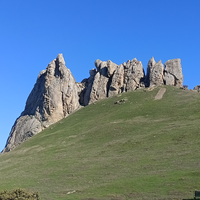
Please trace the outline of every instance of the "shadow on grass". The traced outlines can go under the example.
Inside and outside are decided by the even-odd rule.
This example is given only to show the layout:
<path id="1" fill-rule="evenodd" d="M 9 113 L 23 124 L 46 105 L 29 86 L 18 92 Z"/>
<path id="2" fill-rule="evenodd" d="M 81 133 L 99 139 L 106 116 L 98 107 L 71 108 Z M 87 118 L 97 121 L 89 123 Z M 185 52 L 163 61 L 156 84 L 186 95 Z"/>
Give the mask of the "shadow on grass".
<path id="1" fill-rule="evenodd" d="M 190 198 L 192 199 L 181 199 L 184 200 L 194 200 L 194 198 Z"/>

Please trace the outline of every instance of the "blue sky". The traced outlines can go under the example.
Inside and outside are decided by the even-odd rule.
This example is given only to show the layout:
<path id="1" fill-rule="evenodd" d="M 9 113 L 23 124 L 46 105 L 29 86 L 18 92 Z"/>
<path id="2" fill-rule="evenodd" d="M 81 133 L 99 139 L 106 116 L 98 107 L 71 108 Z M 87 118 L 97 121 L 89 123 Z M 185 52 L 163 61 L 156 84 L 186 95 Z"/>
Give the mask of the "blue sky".
<path id="1" fill-rule="evenodd" d="M 0 151 L 4 148 L 7 139 L 12 126 L 21 113 L 24 109 L 26 100 L 34 85 L 40 71 L 46 68 L 49 62 L 56 58 L 59 53 L 63 53 L 67 67 L 71 70 L 77 82 L 79 82 L 83 79 L 89 77 L 89 70 L 93 68 L 95 59 L 106 60 L 111 60 L 118 64 L 131 60 L 135 57 L 142 62 L 145 70 L 149 60 L 153 55 L 156 61 L 161 60 L 164 64 L 168 59 L 181 58 L 184 78 L 184 84 L 192 88 L 200 83 L 199 75 L 200 73 L 199 59 L 200 55 L 200 0 L 87 0 L 13 0 L 0 0 L 0 58 L 1 76 L 0 80 L 1 90 L 0 106 L 1 110 L 0 121 Z"/>

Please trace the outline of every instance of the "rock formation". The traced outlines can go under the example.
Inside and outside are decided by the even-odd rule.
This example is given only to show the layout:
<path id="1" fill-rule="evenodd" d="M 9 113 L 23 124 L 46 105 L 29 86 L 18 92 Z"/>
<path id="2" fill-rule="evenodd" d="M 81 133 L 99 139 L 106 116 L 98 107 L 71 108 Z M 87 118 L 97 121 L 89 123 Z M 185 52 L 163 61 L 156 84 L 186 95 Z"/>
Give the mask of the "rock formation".
<path id="1" fill-rule="evenodd" d="M 76 83 L 74 78 L 69 69 L 66 68 L 64 59 L 62 54 L 59 54 L 57 58 L 50 63 L 47 68 L 40 73 L 38 77 L 35 85 L 27 100 L 25 108 L 20 117 L 16 121 L 12 129 L 10 134 L 5 148 L 2 152 L 6 152 L 11 150 L 25 140 L 41 131 L 45 128 L 54 123 L 67 116 L 75 110 L 80 106 L 78 92 L 79 88 Z"/>
<path id="2" fill-rule="evenodd" d="M 110 85 L 108 93 L 108 97 L 110 97 L 122 92 L 123 92 L 124 88 L 124 67 L 122 64 L 118 66 L 113 75 L 111 84 Z"/>
<path id="3" fill-rule="evenodd" d="M 181 60 L 179 59 L 175 59 L 171 60 L 168 60 L 165 64 L 164 81 L 166 85 L 169 85 L 181 87 L 183 83 L 183 77 L 181 64 Z"/>
<path id="4" fill-rule="evenodd" d="M 198 85 L 194 87 L 193 91 L 198 92 L 200 92 L 200 85 Z"/>
<path id="5" fill-rule="evenodd" d="M 38 77 L 35 85 L 27 100 L 25 109 L 15 123 L 8 138 L 6 146 L 3 152 L 8 152 L 27 139 L 40 132 L 45 128 L 61 119 L 66 117 L 81 106 L 85 106 L 98 100 L 113 96 L 123 92 L 133 91 L 139 88 L 156 86 L 166 84 L 181 87 L 183 82 L 183 77 L 180 59 L 168 60 L 165 64 L 165 70 L 161 61 L 155 62 L 153 56 L 150 60 L 147 67 L 147 75 L 145 75 L 142 63 L 135 58 L 131 61 L 129 60 L 125 63 L 118 65 L 114 63 L 110 60 L 106 61 L 96 60 L 95 63 L 96 69 L 90 70 L 90 77 L 84 80 L 80 83 L 76 83 L 74 78 L 69 69 L 65 66 L 65 62 L 62 54 L 59 54 L 48 66 L 45 70 L 41 71 Z"/>
<path id="6" fill-rule="evenodd" d="M 161 60 L 156 63 L 153 57 L 149 60 L 147 67 L 147 76 L 146 83 L 147 87 L 150 87 L 159 85 L 163 85 L 164 83 L 163 81 L 164 67 L 161 61 Z"/>
<path id="7" fill-rule="evenodd" d="M 117 65 L 111 61 L 110 60 L 106 62 L 104 61 L 99 60 L 99 59 L 95 61 L 96 71 L 94 68 L 91 74 L 91 71 L 90 74 L 90 78 L 86 80 L 86 86 L 84 96 L 84 106 L 85 106 L 98 100 L 101 99 L 115 95 L 123 92 L 124 91 L 132 91 L 140 87 L 144 87 L 144 82 L 142 85 L 142 81 L 144 81 L 144 77 L 145 77 L 143 68 L 142 63 L 135 58 L 132 61 L 128 60 L 127 63 L 124 63 L 120 65 Z"/>
<path id="8" fill-rule="evenodd" d="M 143 67 L 141 61 L 137 61 L 137 59 L 136 58 L 131 61 L 130 60 L 125 64 L 124 65 L 125 70 L 124 71 L 124 88 L 126 92 L 131 91 L 136 90 L 136 89 L 144 86 L 144 80 L 145 76 Z"/>

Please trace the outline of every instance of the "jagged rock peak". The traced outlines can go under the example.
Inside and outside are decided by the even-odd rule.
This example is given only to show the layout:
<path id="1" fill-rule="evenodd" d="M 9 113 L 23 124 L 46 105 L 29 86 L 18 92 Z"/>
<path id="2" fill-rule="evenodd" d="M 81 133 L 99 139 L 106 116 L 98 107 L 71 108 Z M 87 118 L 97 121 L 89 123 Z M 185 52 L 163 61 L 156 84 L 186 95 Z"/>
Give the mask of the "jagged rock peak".
<path id="1" fill-rule="evenodd" d="M 147 67 L 148 68 L 153 66 L 157 63 L 156 62 L 154 58 L 153 56 L 149 61 Z"/>
<path id="2" fill-rule="evenodd" d="M 155 59 L 154 58 L 153 56 L 149 61 L 147 67 L 146 85 L 147 87 L 151 87 L 161 85 L 163 84 L 163 77 L 164 71 L 164 67 L 161 61 L 161 60 L 156 63 Z"/>
<path id="3" fill-rule="evenodd" d="M 16 121 L 12 129 L 10 134 L 5 148 L 2 152 L 8 152 L 16 146 L 30 137 L 40 132 L 45 128 L 63 118 L 67 116 L 75 110 L 80 106 L 78 92 L 80 92 L 80 86 L 76 84 L 75 80 L 69 69 L 65 66 L 65 62 L 62 54 L 59 54 L 56 59 L 49 63 L 46 70 L 41 71 L 37 79 L 37 81 L 27 100 L 25 108 L 20 117 Z"/>
<path id="4" fill-rule="evenodd" d="M 147 87 L 151 87 L 164 84 L 182 87 L 183 79 L 181 64 L 180 59 L 168 60 L 165 64 L 165 70 L 161 61 L 156 62 L 153 56 L 149 61 L 147 67 L 147 75 L 145 75 L 142 63 L 135 58 L 119 65 L 115 64 L 110 60 L 106 61 L 102 61 L 98 59 L 95 62 L 96 69 L 89 70 L 90 77 L 84 79 L 81 83 L 77 83 L 70 71 L 65 65 L 65 61 L 62 54 L 59 54 L 56 59 L 49 63 L 46 69 L 40 72 L 34 87 L 29 96 L 26 103 L 25 109 L 15 123 L 11 131 L 4 150 L 2 152 L 8 152 L 27 139 L 40 132 L 45 128 L 54 123 L 67 116 L 82 106 L 86 106 L 99 100 L 108 97 L 110 97 L 123 92 L 133 91 L 140 88 Z"/>

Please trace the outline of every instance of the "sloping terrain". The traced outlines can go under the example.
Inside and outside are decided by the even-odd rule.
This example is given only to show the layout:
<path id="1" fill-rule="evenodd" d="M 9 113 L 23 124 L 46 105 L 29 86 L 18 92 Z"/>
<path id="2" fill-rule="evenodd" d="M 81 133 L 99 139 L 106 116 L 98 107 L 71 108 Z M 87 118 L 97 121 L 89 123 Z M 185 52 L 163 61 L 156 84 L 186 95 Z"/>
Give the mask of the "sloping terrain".
<path id="1" fill-rule="evenodd" d="M 18 188 L 18 187 L 40 192 L 42 199 L 55 200 L 65 199 L 100 200 L 157 199 L 189 199 L 193 197 L 193 193 L 195 189 L 199 189 L 200 177 L 200 132 L 199 128 L 200 120 L 200 97 L 199 93 L 183 90 L 170 86 L 162 86 L 167 89 L 161 100 L 154 100 L 161 86 L 151 91 L 141 89 L 133 92 L 129 92 L 116 96 L 102 100 L 81 109 L 43 131 L 20 145 L 11 152 L 0 155 L 0 190 Z"/>

